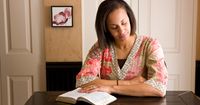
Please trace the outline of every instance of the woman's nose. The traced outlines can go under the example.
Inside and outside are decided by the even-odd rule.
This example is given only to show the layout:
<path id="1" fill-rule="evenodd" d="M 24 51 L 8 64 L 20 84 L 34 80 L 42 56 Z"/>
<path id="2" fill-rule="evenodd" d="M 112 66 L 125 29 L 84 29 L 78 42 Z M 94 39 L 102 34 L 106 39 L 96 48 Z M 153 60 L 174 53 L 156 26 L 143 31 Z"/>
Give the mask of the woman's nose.
<path id="1" fill-rule="evenodd" d="M 120 34 L 123 33 L 123 27 L 121 26 L 120 25 L 118 31 Z"/>

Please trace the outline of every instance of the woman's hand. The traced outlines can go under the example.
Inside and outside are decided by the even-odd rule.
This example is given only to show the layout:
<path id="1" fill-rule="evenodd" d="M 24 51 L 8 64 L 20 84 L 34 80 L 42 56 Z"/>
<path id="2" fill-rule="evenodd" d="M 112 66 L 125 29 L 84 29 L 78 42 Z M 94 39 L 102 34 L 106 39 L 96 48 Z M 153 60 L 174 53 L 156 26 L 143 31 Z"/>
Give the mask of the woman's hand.
<path id="1" fill-rule="evenodd" d="M 85 93 L 89 93 L 97 91 L 106 92 L 110 94 L 111 92 L 112 87 L 111 86 L 107 86 L 93 85 L 88 85 L 90 86 L 86 86 L 82 88 L 81 88 L 79 92 Z"/>

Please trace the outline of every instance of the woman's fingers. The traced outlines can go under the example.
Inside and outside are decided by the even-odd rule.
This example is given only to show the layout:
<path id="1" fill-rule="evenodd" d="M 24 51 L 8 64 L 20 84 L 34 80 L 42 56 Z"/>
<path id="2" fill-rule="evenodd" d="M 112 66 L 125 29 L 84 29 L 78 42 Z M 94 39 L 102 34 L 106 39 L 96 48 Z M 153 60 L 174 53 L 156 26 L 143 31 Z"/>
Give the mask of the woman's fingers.
<path id="1" fill-rule="evenodd" d="M 97 91 L 95 90 L 99 87 L 95 85 L 90 85 L 88 86 L 87 86 L 81 89 L 80 90 L 79 92 L 89 93 L 95 91 Z"/>

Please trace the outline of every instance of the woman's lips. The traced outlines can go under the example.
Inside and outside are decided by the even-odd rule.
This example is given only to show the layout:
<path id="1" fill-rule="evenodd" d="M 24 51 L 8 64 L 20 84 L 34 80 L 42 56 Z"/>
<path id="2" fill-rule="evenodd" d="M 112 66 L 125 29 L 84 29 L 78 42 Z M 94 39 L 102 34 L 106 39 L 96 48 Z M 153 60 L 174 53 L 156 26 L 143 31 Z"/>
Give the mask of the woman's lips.
<path id="1" fill-rule="evenodd" d="M 124 40 L 126 38 L 126 34 L 120 34 L 119 37 L 119 39 Z"/>

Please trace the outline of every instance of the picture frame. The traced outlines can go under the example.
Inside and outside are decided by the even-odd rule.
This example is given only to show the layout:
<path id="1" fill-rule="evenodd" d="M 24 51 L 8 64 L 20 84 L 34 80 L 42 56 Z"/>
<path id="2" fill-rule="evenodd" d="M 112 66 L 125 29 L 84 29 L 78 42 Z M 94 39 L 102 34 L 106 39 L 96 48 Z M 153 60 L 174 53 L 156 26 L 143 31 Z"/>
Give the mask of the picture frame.
<path id="1" fill-rule="evenodd" d="M 54 27 L 73 27 L 73 7 L 71 6 L 51 6 L 51 26 Z"/>

